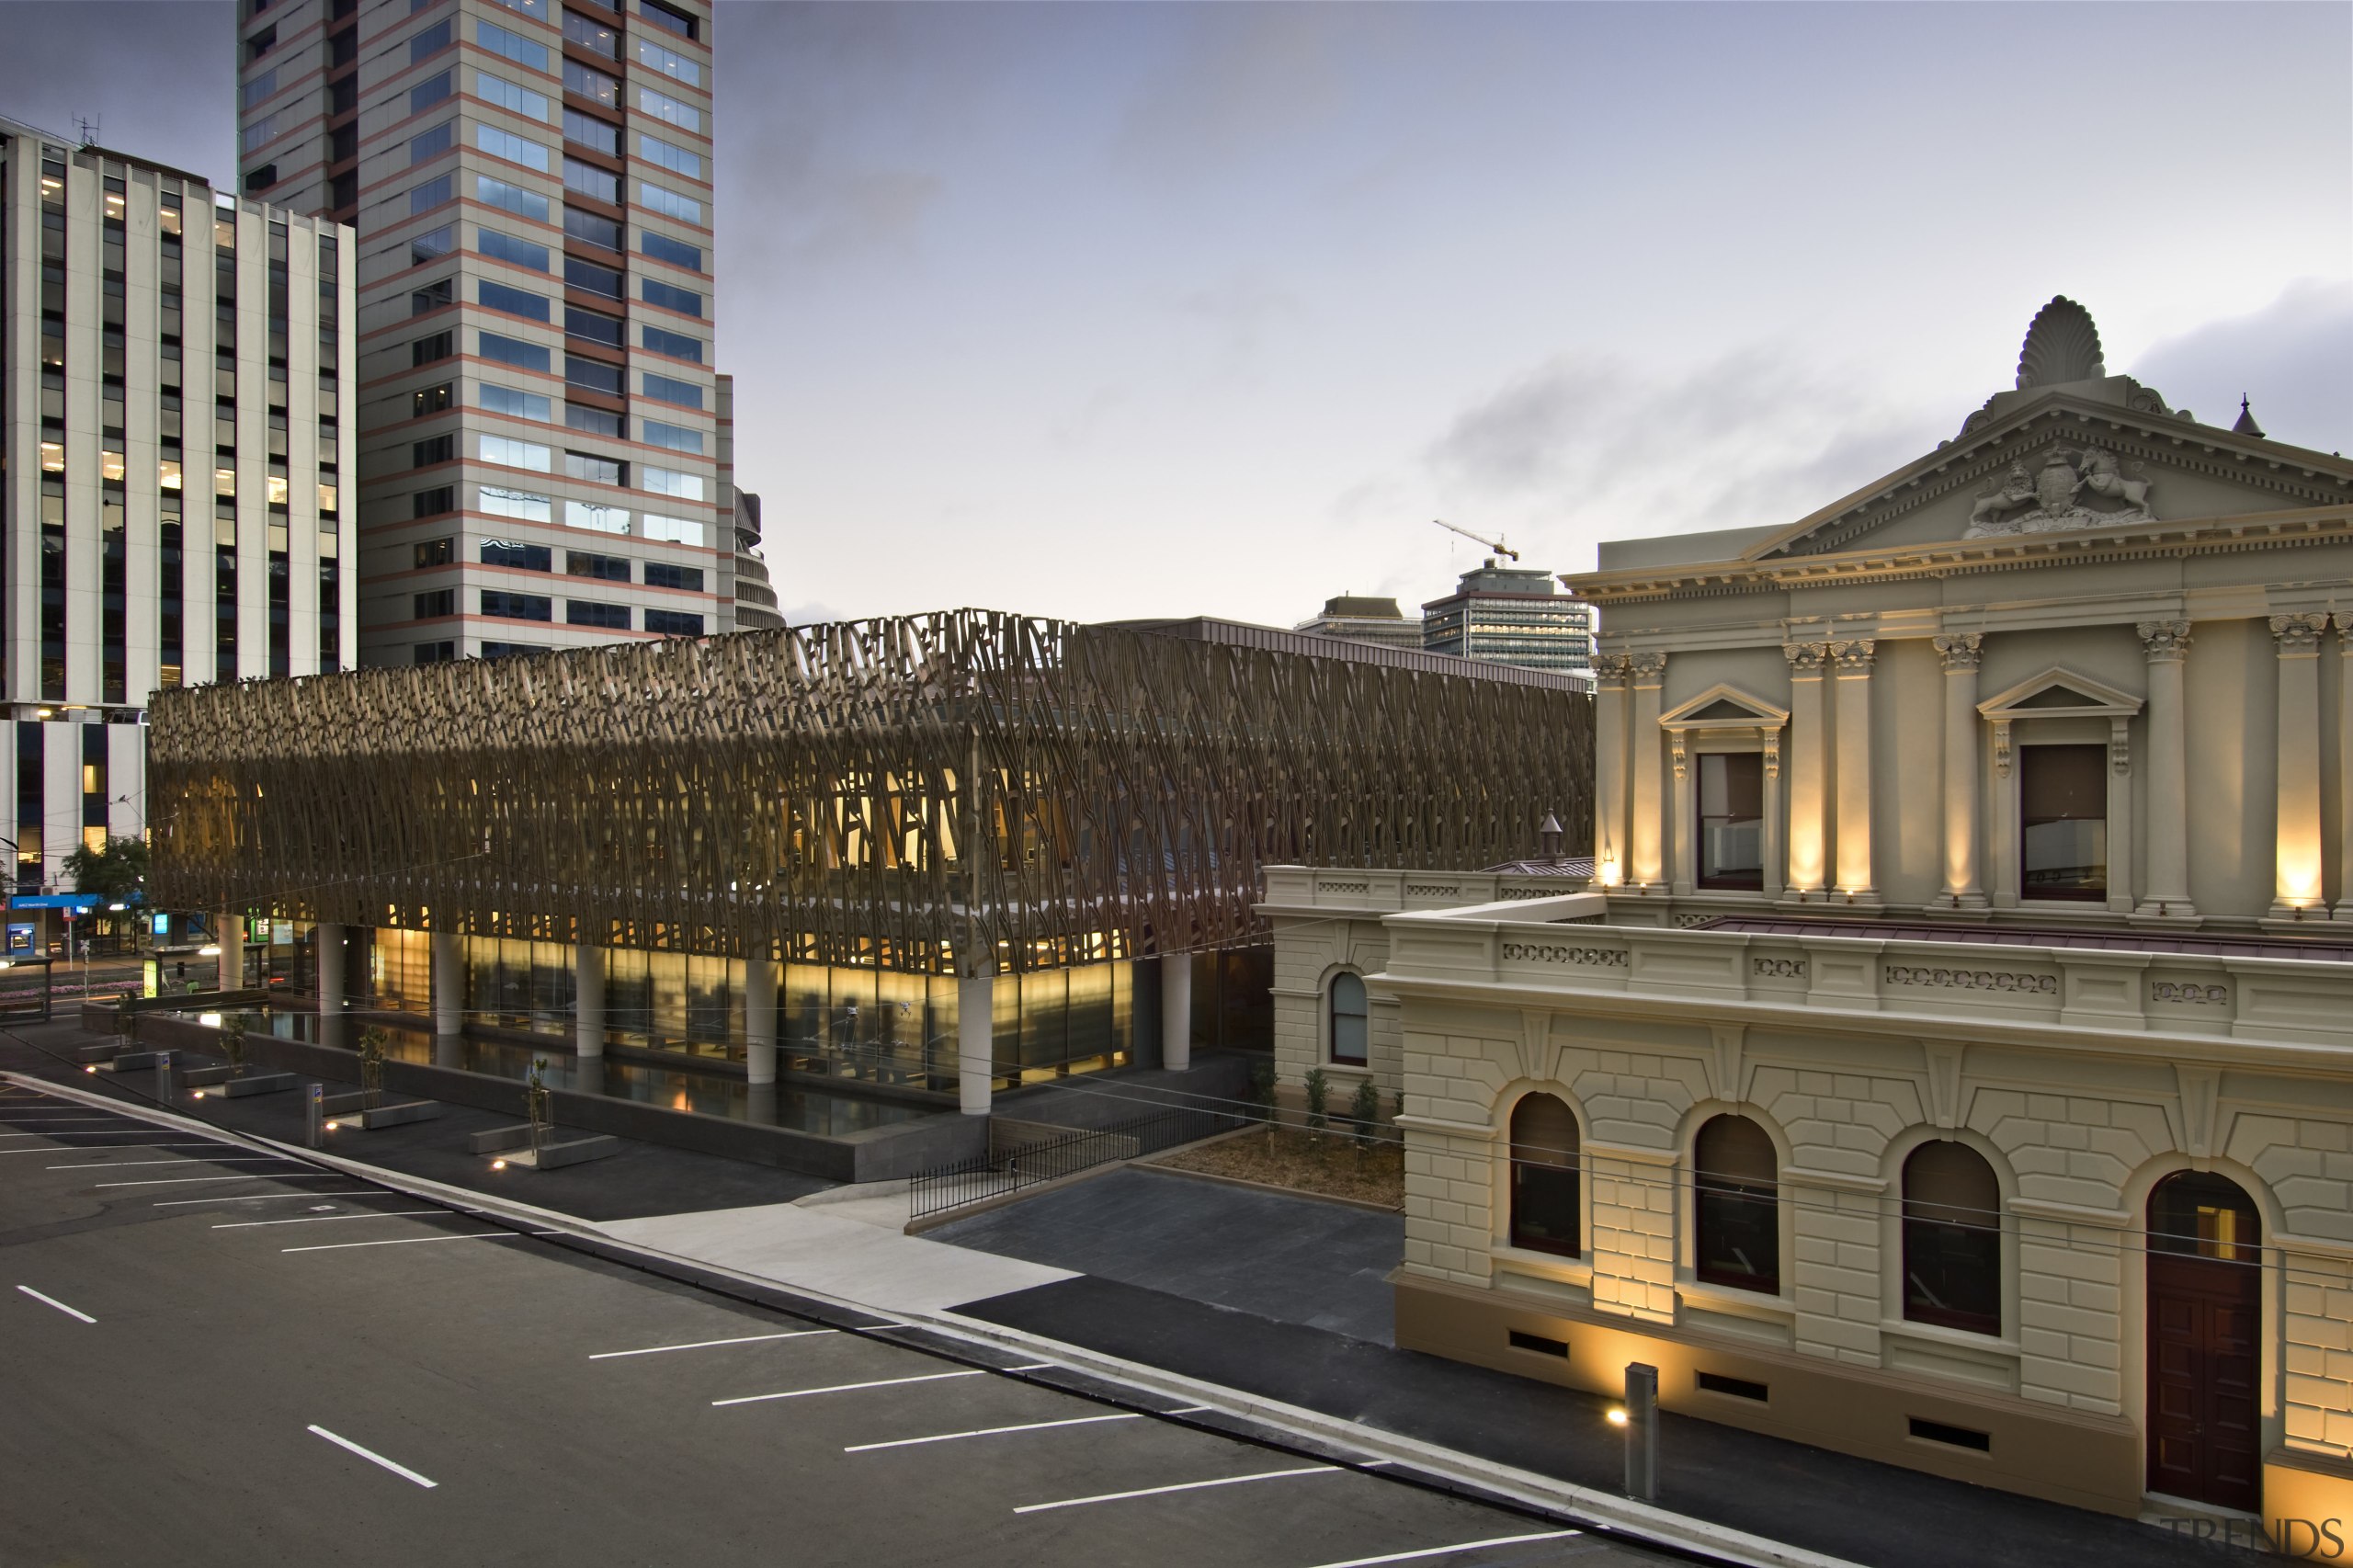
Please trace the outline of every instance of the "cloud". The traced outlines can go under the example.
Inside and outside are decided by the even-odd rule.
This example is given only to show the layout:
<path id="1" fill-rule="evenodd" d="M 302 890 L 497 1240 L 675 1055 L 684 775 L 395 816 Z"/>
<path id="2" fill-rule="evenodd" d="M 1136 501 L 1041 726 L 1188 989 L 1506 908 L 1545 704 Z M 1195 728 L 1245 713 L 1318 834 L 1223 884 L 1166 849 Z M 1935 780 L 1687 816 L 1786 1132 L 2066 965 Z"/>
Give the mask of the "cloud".
<path id="1" fill-rule="evenodd" d="M 1677 376 L 1647 372 L 1608 356 L 1559 356 L 1525 372 L 1457 415 L 1424 456 L 1438 490 L 1492 516 L 1514 513 L 1549 534 L 1592 540 L 1791 522 L 1932 449 L 1938 431 L 1936 411 L 1905 406 L 1870 378 L 1811 362 L 1779 344 L 1746 347 Z"/>
<path id="2" fill-rule="evenodd" d="M 878 252 L 910 254 L 915 249 L 926 216 L 944 187 L 939 176 L 912 169 L 881 168 L 851 171 L 824 177 L 801 192 L 790 223 L 789 253 L 804 263 L 824 264 L 863 257 Z"/>
<path id="3" fill-rule="evenodd" d="M 1178 176 L 1199 174 L 1264 156 L 1269 146 L 1347 113 L 1362 85 L 1361 63 L 1393 30 L 1383 7 L 1278 5 L 1180 7 L 1159 13 L 1179 34 L 1154 51 L 1156 65 L 1142 83 L 1113 139 L 1114 158 L 1130 172 Z"/>
<path id="4" fill-rule="evenodd" d="M 2250 314 L 2210 323 L 2154 345 L 2136 358 L 2130 373 L 2156 389 L 2175 406 L 2187 406 L 2205 423 L 2227 426 L 2235 419 L 2240 396 L 2249 397 L 2256 420 L 2273 438 L 2322 450 L 2341 451 L 2353 446 L 2353 283 L 2306 278 L 2290 284 L 2270 304 Z"/>

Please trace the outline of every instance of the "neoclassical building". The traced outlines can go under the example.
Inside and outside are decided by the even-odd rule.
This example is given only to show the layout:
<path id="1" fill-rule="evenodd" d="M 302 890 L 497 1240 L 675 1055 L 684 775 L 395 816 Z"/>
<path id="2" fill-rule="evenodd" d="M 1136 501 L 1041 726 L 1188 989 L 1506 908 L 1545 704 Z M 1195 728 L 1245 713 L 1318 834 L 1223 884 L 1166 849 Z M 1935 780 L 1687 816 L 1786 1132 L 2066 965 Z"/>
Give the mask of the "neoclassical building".
<path id="1" fill-rule="evenodd" d="M 2222 429 L 2104 369 L 2089 316 L 2062 298 L 2029 328 L 2017 379 L 1932 453 L 1793 525 L 1611 544 L 1571 588 L 1603 608 L 1594 879 L 1277 868 L 1264 910 L 1277 932 L 1277 1045 L 1285 1077 L 1367 1075 L 1403 1098 L 1408 1188 L 1404 1260 L 1395 1278 L 1400 1345 L 1612 1393 L 1631 1361 L 1656 1365 L 1669 1408 L 2108 1512 L 2256 1514 L 2297 1545 L 2303 1520 L 2353 1521 L 2353 461 L 2267 440 L 2245 408 Z"/>

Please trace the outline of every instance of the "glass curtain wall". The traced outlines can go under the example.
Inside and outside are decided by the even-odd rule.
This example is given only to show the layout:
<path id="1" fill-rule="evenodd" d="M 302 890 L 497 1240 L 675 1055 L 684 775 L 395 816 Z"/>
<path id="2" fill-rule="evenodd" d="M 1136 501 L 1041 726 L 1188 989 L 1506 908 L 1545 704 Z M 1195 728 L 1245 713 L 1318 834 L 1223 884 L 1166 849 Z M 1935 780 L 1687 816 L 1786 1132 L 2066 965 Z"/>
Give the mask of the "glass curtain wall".
<path id="1" fill-rule="evenodd" d="M 576 983 L 573 948 L 567 944 L 516 938 L 469 938 L 466 942 L 467 983 L 465 1006 L 471 1022 L 557 1037 L 567 1037 L 573 1029 Z"/>
<path id="2" fill-rule="evenodd" d="M 379 1007 L 425 1014 L 430 1012 L 430 936 L 426 932 L 378 927 L 373 931 L 369 958 L 369 989 Z"/>

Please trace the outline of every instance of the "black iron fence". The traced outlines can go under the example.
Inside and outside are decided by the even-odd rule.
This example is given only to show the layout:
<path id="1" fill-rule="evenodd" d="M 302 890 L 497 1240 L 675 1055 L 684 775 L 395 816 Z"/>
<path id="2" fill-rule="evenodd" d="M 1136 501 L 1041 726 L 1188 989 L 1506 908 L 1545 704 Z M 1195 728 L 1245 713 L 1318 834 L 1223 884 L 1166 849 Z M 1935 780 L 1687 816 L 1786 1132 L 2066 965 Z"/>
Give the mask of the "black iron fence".
<path id="1" fill-rule="evenodd" d="M 1058 1134 L 993 1141 L 991 1153 L 917 1174 L 910 1181 L 912 1220 L 1014 1192 L 1112 1161 L 1135 1158 L 1217 1135 L 1251 1123 L 1252 1118 L 1223 1111 L 1187 1108 L 1173 1108 L 1098 1130 L 1051 1130 L 1030 1123 L 1024 1133 Z"/>

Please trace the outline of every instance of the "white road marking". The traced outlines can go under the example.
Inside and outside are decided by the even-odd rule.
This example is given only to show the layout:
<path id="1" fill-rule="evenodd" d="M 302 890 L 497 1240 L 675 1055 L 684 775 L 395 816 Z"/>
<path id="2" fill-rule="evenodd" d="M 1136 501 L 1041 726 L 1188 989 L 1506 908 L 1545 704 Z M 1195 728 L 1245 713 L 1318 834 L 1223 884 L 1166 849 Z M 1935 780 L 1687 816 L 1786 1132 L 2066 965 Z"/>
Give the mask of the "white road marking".
<path id="1" fill-rule="evenodd" d="M 100 1161 L 95 1165 L 85 1160 L 78 1165 L 42 1165 L 42 1170 L 126 1170 L 131 1165 L 277 1165 L 279 1162 L 290 1166 L 293 1162 L 280 1153 L 222 1153 L 222 1156 L 188 1156 L 168 1161 Z M 190 1149 L 202 1149 L 202 1144 L 185 1144 Z M 54 1154 L 54 1148 L 46 1153 Z"/>
<path id="2" fill-rule="evenodd" d="M 443 1210 L 372 1211 L 360 1213 L 308 1216 L 297 1219 L 235 1222 L 215 1224 L 210 1228 L 252 1228 L 256 1226 L 317 1222 L 335 1221 L 438 1214 Z M 301 1196 L 317 1196 L 306 1194 Z"/>
<path id="3" fill-rule="evenodd" d="M 0 1117 L 0 1125 L 30 1126 L 43 1126 L 72 1122 L 119 1121 L 127 1119 L 119 1115 L 109 1114 L 96 1116 L 71 1116 L 47 1115 L 28 1118 L 11 1117 Z"/>
<path id="4" fill-rule="evenodd" d="M 486 1232 L 454 1235 L 442 1235 L 345 1244 L 330 1244 L 296 1247 L 281 1248 L 282 1252 L 296 1253 L 324 1250 L 344 1250 L 352 1248 L 419 1244 L 424 1243 L 489 1239 L 522 1239 L 516 1232 Z"/>
<path id="5" fill-rule="evenodd" d="M 973 1369 L 876 1381 L 711 1401 L 713 1407 L 718 1407 L 854 1391 L 982 1376 L 986 1374 L 984 1370 Z"/>
<path id="6" fill-rule="evenodd" d="M 1035 1363 L 1006 1368 L 998 1369 L 1006 1372 L 1022 1372 L 1053 1369 L 1058 1364 L 1052 1363 Z"/>
<path id="7" fill-rule="evenodd" d="M 844 1453 L 871 1451 L 991 1436 L 1013 1434 L 1078 1426 L 1143 1419 L 1140 1413 L 1123 1413 L 995 1427 L 906 1438 L 845 1447 Z"/>
<path id="8" fill-rule="evenodd" d="M 151 1178 L 135 1181 L 94 1184 L 97 1187 L 140 1187 L 158 1185 L 182 1185 L 210 1182 L 299 1179 L 325 1179 L 344 1176 L 341 1172 L 298 1172 L 265 1173 L 244 1176 L 193 1178 Z M 306 1193 L 298 1196 L 313 1197 L 321 1195 Z"/>
<path id="9" fill-rule="evenodd" d="M 1380 1565 L 1414 1561 L 1498 1547 L 1551 1540 L 1578 1536 L 1584 1533 L 1576 1528 L 1504 1537 L 1355 1559 L 1318 1565 L 1317 1568 L 1376 1568 Z"/>
<path id="10" fill-rule="evenodd" d="M 1290 1478 L 1327 1473 L 1337 1474 L 1347 1473 L 1336 1466 L 1317 1465 L 1288 1470 L 1253 1473 L 1240 1476 L 1180 1483 L 1017 1506 L 1012 1511 L 1018 1515 L 1154 1495 L 1231 1485 L 1273 1479 Z"/>
<path id="11" fill-rule="evenodd" d="M 430 1489 L 437 1487 L 437 1483 L 398 1463 L 362 1447 L 317 1425 L 310 1425 L 307 1430 L 358 1456 L 382 1467 L 424 1488 Z"/>
<path id="12" fill-rule="evenodd" d="M 229 1147 L 210 1141 L 183 1142 L 154 1142 L 142 1145 L 81 1146 L 88 1152 L 106 1152 L 109 1150 L 132 1151 L 140 1147 L 151 1147 L 159 1149 Z M 0 1156 L 15 1154 L 53 1154 L 60 1152 L 71 1152 L 76 1145 L 63 1146 L 0 1152 Z M 72 1135 L 85 1137 L 115 1134 L 86 1133 Z"/>
<path id="13" fill-rule="evenodd" d="M 829 1335 L 840 1332 L 834 1329 L 817 1329 L 654 1346 L 615 1352 L 593 1353 L 587 1358 L 592 1360 L 628 1358 L 650 1354 Z"/>
<path id="14" fill-rule="evenodd" d="M 387 1194 L 374 1188 L 337 1193 L 295 1192 L 273 1194 L 230 1195 L 176 1200 L 160 1200 L 151 1206 L 185 1206 L 202 1203 L 262 1201 L 290 1199 L 312 1199 L 325 1197 L 383 1196 Z"/>
<path id="15" fill-rule="evenodd" d="M 61 1137 L 68 1136 L 84 1138 L 104 1136 L 168 1136 L 173 1130 L 152 1128 L 134 1128 L 111 1131 L 93 1131 L 81 1132 L 51 1134 L 36 1132 L 0 1133 L 0 1139 L 22 1139 L 56 1136 Z M 215 1142 L 219 1140 L 205 1139 L 205 1142 Z"/>
<path id="16" fill-rule="evenodd" d="M 17 1289 L 22 1292 L 40 1301 L 85 1324 L 96 1324 L 96 1319 L 27 1286 L 17 1285 Z"/>
<path id="17" fill-rule="evenodd" d="M 1211 1411 L 1212 1407 L 1199 1405 L 1185 1407 L 1161 1413 L 1169 1415 L 1204 1413 Z"/>

